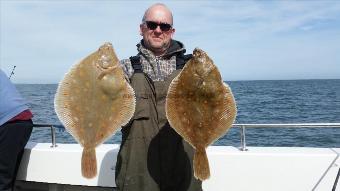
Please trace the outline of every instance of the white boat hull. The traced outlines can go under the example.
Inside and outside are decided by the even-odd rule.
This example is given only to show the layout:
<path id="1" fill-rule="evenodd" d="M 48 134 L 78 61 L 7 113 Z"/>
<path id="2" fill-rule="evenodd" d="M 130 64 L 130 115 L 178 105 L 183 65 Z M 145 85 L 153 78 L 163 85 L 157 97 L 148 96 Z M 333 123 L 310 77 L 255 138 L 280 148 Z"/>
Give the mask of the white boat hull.
<path id="1" fill-rule="evenodd" d="M 308 191 L 312 190 L 325 191 L 331 191 L 334 185 L 340 166 L 340 148 L 317 148 L 295 147 L 248 147 L 248 151 L 241 151 L 237 148 L 229 146 L 211 146 L 207 150 L 210 165 L 211 175 L 210 179 L 204 181 L 203 186 L 204 191 L 303 191 Z M 116 158 L 119 146 L 115 144 L 103 144 L 96 149 L 98 176 L 92 179 L 86 179 L 81 176 L 80 162 L 82 153 L 82 149 L 80 145 L 76 144 L 58 144 L 56 148 L 51 148 L 49 143 L 29 143 L 26 147 L 17 178 L 23 188 L 23 181 L 51 184 L 48 190 L 58 190 L 58 185 L 70 185 L 89 186 L 95 188 L 105 187 L 110 188 L 115 187 L 114 179 Z M 340 179 L 336 186 L 336 191 L 340 191 Z"/>

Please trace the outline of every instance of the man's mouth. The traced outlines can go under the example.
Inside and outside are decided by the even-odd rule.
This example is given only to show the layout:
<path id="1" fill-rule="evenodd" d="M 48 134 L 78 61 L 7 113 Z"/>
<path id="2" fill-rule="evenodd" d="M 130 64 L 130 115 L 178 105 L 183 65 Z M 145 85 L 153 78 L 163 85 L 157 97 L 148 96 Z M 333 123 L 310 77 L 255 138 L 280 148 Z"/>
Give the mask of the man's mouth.
<path id="1" fill-rule="evenodd" d="M 158 41 L 162 41 L 162 38 L 158 37 L 153 37 L 153 39 Z"/>

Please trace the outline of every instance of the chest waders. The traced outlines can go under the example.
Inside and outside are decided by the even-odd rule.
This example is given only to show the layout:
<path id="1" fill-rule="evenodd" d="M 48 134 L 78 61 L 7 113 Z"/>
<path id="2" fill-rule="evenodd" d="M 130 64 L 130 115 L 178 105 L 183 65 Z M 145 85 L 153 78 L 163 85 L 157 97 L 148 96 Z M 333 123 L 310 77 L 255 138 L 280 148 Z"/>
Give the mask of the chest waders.
<path id="1" fill-rule="evenodd" d="M 170 126 L 166 118 L 165 111 L 165 101 L 169 85 L 174 77 L 178 75 L 185 63 L 190 57 L 181 55 L 176 61 L 176 70 L 163 81 L 158 81 L 154 82 L 143 72 L 138 56 L 129 58 L 135 71 L 130 81 L 136 95 L 136 109 L 133 117 L 127 125 L 122 128 L 122 141 L 117 158 L 116 171 L 116 185 L 120 191 L 201 191 L 201 181 L 194 178 L 192 165 L 194 149 L 175 132 Z"/>

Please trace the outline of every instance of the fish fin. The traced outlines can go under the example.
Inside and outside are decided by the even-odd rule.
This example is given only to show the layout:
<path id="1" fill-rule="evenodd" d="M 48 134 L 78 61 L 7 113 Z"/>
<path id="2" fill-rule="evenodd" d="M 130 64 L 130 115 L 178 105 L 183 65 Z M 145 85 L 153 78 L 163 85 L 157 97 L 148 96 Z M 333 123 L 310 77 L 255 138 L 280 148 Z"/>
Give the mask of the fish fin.
<path id="1" fill-rule="evenodd" d="M 195 151 L 193 163 L 194 169 L 194 176 L 198 179 L 203 181 L 204 180 L 208 179 L 210 176 L 210 171 L 209 164 L 206 152 L 204 147 L 200 147 L 202 148 L 197 148 Z"/>
<path id="2" fill-rule="evenodd" d="M 97 174 L 97 168 L 96 155 L 95 148 L 84 148 L 82 153 L 81 166 L 82 173 L 83 177 L 88 178 L 94 178 Z"/>

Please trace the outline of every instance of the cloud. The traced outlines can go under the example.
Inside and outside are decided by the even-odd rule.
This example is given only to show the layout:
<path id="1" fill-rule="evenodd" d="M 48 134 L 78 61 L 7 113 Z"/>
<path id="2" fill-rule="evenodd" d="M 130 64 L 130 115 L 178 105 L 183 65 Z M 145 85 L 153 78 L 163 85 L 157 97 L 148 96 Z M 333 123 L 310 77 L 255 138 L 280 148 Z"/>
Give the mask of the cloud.
<path id="1" fill-rule="evenodd" d="M 215 61 L 225 78 L 234 80 L 247 79 L 269 79 L 278 77 L 288 79 L 307 72 L 316 78 L 332 77 L 336 75 L 340 76 L 339 56 L 335 52 L 340 49 L 340 3 L 336 1 L 164 1 L 173 11 L 176 31 L 175 38 L 184 42 L 189 52 L 198 46 L 206 50 Z M 96 49 L 104 42 L 109 41 L 113 43 L 119 58 L 126 58 L 137 53 L 135 45 L 140 39 L 139 26 L 144 10 L 155 1 L 127 1 L 1 1 L 0 66 L 9 72 L 13 65 L 17 65 L 17 75 L 15 79 L 19 82 L 47 82 L 56 83 L 75 62 Z M 328 72 L 323 70 L 322 65 L 328 65 Z M 254 76 L 249 70 L 259 74 Z"/>

